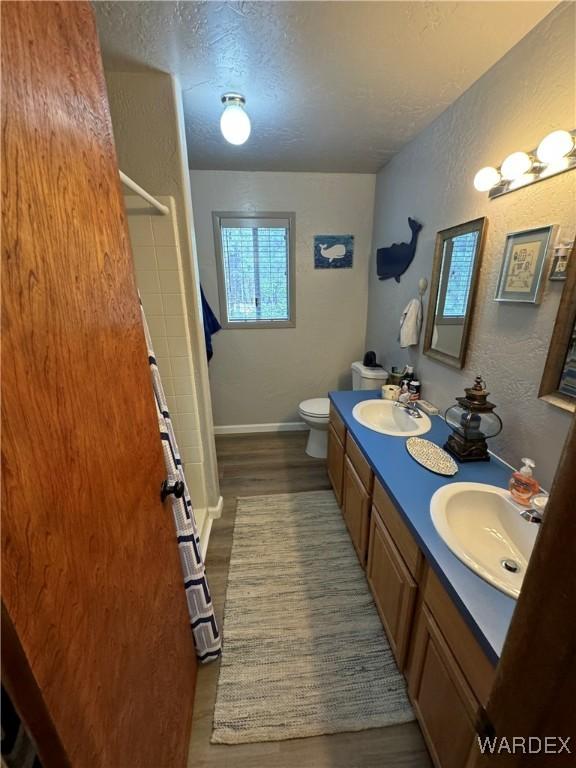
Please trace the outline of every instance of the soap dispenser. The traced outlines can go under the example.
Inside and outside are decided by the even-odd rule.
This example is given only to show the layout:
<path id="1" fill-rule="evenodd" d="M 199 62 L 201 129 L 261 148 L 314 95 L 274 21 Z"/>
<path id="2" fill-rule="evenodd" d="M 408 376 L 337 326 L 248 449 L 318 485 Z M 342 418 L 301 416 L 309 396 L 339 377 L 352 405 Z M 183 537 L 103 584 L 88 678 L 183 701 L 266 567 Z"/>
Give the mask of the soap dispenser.
<path id="1" fill-rule="evenodd" d="M 533 470 L 535 467 L 535 462 L 529 458 L 522 458 L 523 465 L 520 470 L 513 473 L 510 479 L 509 486 L 509 490 L 513 499 L 519 504 L 526 507 L 530 506 L 531 498 L 541 490 L 538 482 L 533 476 Z"/>

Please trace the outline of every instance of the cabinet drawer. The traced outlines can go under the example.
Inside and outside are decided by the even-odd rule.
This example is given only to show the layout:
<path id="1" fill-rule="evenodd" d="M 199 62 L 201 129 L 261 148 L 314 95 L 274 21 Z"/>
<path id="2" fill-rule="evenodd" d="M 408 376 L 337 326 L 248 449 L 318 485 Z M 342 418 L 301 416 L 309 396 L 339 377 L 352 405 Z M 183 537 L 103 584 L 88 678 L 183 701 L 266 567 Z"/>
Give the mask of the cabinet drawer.
<path id="1" fill-rule="evenodd" d="M 333 428 L 343 445 L 345 445 L 346 435 L 346 428 L 344 423 L 332 403 L 330 405 L 330 424 Z"/>
<path id="2" fill-rule="evenodd" d="M 346 453 L 355 469 L 358 476 L 368 493 L 372 495 L 374 476 L 371 468 L 350 433 L 347 434 Z"/>
<path id="3" fill-rule="evenodd" d="M 475 723 L 478 704 L 433 617 L 423 603 L 418 613 L 408 678 L 409 693 L 423 733 L 435 765 L 439 768 L 461 768 L 465 765 L 475 738 Z"/>
<path id="4" fill-rule="evenodd" d="M 379 515 L 377 509 L 373 506 L 370 527 L 370 538 L 367 571 L 367 577 L 377 609 L 385 629 L 400 670 L 404 669 L 418 588 L 397 549 Z"/>
<path id="5" fill-rule="evenodd" d="M 428 568 L 425 581 L 424 598 L 457 662 L 465 676 L 477 699 L 485 706 L 494 681 L 495 668 L 488 659 L 449 596 L 432 570 Z"/>
<path id="6" fill-rule="evenodd" d="M 422 554 L 417 544 L 388 495 L 378 480 L 376 478 L 374 485 L 373 503 L 376 507 L 393 540 L 401 554 L 414 579 L 418 583 L 421 575 L 423 560 Z"/>
<path id="7" fill-rule="evenodd" d="M 331 424 L 328 431 L 327 464 L 327 471 L 338 505 L 342 507 L 343 497 L 344 458 L 344 448 Z"/>

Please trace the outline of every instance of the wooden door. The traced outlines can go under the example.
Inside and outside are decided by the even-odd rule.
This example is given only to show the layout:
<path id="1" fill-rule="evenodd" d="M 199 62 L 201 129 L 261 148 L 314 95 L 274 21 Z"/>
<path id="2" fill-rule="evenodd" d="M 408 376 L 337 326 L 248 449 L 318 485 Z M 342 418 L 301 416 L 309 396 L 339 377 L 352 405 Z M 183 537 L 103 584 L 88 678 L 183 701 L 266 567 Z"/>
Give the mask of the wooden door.
<path id="1" fill-rule="evenodd" d="M 36 740 L 44 767 L 103 768 L 171 768 L 185 765 L 191 719 L 196 664 L 170 507 L 160 503 L 159 491 L 164 469 L 93 11 L 89 2 L 4 2 L 2 6 L 3 377 L 2 600 L 9 647 L 3 649 L 4 683 Z"/>
<path id="2" fill-rule="evenodd" d="M 370 527 L 370 538 L 367 571 L 367 576 L 376 605 L 400 670 L 404 668 L 408 646 L 417 591 L 417 586 L 380 517 L 377 509 L 373 506 Z"/>
<path id="3" fill-rule="evenodd" d="M 344 448 L 332 426 L 330 425 L 328 435 L 327 464 L 327 471 L 338 505 L 342 507 L 343 489 L 344 459 Z"/>
<path id="4" fill-rule="evenodd" d="M 344 462 L 343 516 L 347 526 L 351 539 L 363 568 L 365 567 L 367 550 L 371 498 L 358 476 L 348 456 L 346 456 Z"/>
<path id="5" fill-rule="evenodd" d="M 474 724 L 478 705 L 432 616 L 423 603 L 420 609 L 415 633 L 408 680 L 410 696 L 426 741 L 436 768 L 464 768 L 475 738 Z"/>

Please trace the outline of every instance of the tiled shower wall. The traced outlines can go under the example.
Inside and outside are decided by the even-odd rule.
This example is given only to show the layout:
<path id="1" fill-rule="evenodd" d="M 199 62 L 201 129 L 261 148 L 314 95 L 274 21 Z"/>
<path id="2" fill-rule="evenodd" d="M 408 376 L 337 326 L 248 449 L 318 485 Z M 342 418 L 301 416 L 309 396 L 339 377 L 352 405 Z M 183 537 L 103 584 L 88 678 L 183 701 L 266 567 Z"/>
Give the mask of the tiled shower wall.
<path id="1" fill-rule="evenodd" d="M 206 494 L 203 464 L 203 455 L 199 426 L 198 403 L 186 319 L 186 302 L 174 204 L 172 197 L 158 197 L 158 200 L 169 207 L 172 215 L 164 216 L 135 196 L 126 196 L 125 201 L 137 282 L 148 324 L 180 451 L 187 483 L 189 487 L 200 532 L 206 515 Z"/>

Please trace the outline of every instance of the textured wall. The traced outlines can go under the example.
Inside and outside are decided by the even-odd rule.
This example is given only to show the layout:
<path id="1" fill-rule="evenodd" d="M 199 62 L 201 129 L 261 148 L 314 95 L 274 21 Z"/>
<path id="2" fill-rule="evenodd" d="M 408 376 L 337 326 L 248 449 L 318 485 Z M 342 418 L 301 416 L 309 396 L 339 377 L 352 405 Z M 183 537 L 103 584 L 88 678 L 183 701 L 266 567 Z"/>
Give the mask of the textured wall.
<path id="1" fill-rule="evenodd" d="M 159 73 L 142 73 L 106 72 L 106 78 L 116 146 L 120 168 L 153 195 L 173 196 L 178 224 L 179 242 L 186 291 L 190 350 L 193 362 L 193 388 L 198 394 L 199 424 L 201 435 L 199 450 L 202 456 L 205 503 L 209 508 L 218 505 L 219 491 L 207 368 L 202 327 L 200 320 L 198 277 L 194 250 L 195 246 L 180 91 L 177 82 L 168 75 Z"/>
<path id="2" fill-rule="evenodd" d="M 302 399 L 325 395 L 330 388 L 351 388 L 350 363 L 362 356 L 367 306 L 367 282 L 375 176 L 366 174 L 340 174 L 202 171 L 191 171 L 191 181 L 200 273 L 207 297 L 215 311 L 219 312 L 218 293 L 211 213 L 215 210 L 241 210 L 292 211 L 296 213 L 296 328 L 223 330 L 214 339 L 215 356 L 209 365 L 215 425 L 292 422 L 298 420 L 297 407 Z M 313 270 L 313 235 L 332 234 L 355 234 L 354 265 L 352 269 Z"/>
<path id="3" fill-rule="evenodd" d="M 408 237 L 407 215 L 414 216 L 424 224 L 414 261 L 398 286 L 393 280 L 380 282 L 376 279 L 374 257 L 370 269 L 367 345 L 383 353 L 387 365 L 413 362 L 423 382 L 424 397 L 445 409 L 478 372 L 484 376 L 504 423 L 504 431 L 492 447 L 515 466 L 525 454 L 537 460 L 537 478 L 547 486 L 552 480 L 571 415 L 536 398 L 563 283 L 546 281 L 542 303 L 539 307 L 502 305 L 493 301 L 507 233 L 549 224 L 560 224 L 564 235 L 573 234 L 576 224 L 576 173 L 572 171 L 492 201 L 472 187 L 473 175 L 481 166 L 499 163 L 511 150 L 531 150 L 547 132 L 557 128 L 574 129 L 575 103 L 575 8 L 573 4 L 552 13 L 418 137 L 405 147 L 377 176 L 373 249 Z M 419 276 L 430 278 L 436 231 L 482 216 L 488 217 L 488 228 L 466 368 L 459 372 L 422 355 L 420 351 L 401 351 L 397 342 L 399 316 L 407 301 L 415 294 Z"/>

